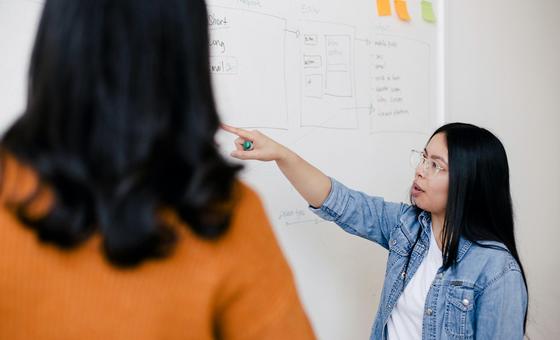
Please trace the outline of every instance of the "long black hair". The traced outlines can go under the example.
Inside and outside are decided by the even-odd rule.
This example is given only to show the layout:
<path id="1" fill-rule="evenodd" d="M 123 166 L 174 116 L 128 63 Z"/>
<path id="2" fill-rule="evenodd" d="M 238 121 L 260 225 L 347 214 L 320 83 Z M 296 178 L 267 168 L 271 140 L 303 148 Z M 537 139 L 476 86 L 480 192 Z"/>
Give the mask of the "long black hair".
<path id="1" fill-rule="evenodd" d="M 430 139 L 438 133 L 444 134 L 447 142 L 449 169 L 449 188 L 445 219 L 442 233 L 443 255 L 443 267 L 447 269 L 456 263 L 459 241 L 461 237 L 483 247 L 488 247 L 478 241 L 496 241 L 505 245 L 520 267 L 521 273 L 526 284 L 525 272 L 521 263 L 517 249 L 514 232 L 514 219 L 510 189 L 508 160 L 504 146 L 496 136 L 487 130 L 470 124 L 460 123 L 451 123 L 438 128 Z M 528 312 L 525 312 L 525 326 Z"/>
<path id="2" fill-rule="evenodd" d="M 232 210 L 236 174 L 241 168 L 227 163 L 217 149 L 214 136 L 220 124 L 212 93 L 209 65 L 207 9 L 204 0 L 83 0 L 46 0 L 31 57 L 27 105 L 23 114 L 2 137 L 1 148 L 37 172 L 42 187 L 49 187 L 54 195 L 52 207 L 46 216 L 34 218 L 27 213 L 27 203 L 20 204 L 16 210 L 20 219 L 36 231 L 40 239 L 64 248 L 74 248 L 98 231 L 102 236 L 104 253 L 113 265 L 130 266 L 149 258 L 166 256 L 176 241 L 171 227 L 161 221 L 161 209 L 172 208 L 198 236 L 210 239 L 220 237 L 227 229 Z"/>

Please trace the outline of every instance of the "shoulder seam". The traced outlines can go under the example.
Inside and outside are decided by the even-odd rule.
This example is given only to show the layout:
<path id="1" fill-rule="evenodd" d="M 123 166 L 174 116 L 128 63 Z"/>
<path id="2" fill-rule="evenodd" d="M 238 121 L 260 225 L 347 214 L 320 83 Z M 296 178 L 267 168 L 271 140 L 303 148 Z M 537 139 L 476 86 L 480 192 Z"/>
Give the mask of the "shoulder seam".
<path id="1" fill-rule="evenodd" d="M 483 287 L 481 292 L 479 296 L 484 294 L 487 288 L 491 287 L 493 285 L 501 279 L 507 274 L 511 272 L 520 272 L 519 268 L 515 265 L 514 264 L 513 266 L 511 262 L 497 275 L 492 279 Z"/>

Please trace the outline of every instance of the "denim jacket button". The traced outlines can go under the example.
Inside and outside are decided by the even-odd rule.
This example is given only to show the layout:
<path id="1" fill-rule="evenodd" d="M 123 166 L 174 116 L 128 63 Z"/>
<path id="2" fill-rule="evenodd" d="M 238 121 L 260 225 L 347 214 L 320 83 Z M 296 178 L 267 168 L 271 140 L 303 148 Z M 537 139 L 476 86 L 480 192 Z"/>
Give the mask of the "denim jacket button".
<path id="1" fill-rule="evenodd" d="M 426 315 L 431 316 L 433 312 L 432 309 L 428 308 L 426 311 Z"/>
<path id="2" fill-rule="evenodd" d="M 463 298 L 462 303 L 464 306 L 468 306 L 469 304 L 469 300 L 468 299 L 464 299 Z"/>
<path id="3" fill-rule="evenodd" d="M 390 244 L 392 245 L 390 246 L 395 246 L 397 242 L 397 241 L 393 239 L 394 240 L 391 240 Z"/>

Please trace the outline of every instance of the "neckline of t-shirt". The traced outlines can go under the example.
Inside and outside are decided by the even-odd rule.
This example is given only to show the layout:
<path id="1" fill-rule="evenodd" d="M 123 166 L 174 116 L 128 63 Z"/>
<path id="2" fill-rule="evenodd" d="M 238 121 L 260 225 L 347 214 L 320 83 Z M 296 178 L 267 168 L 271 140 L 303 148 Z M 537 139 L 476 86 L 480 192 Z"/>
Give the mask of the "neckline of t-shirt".
<path id="1" fill-rule="evenodd" d="M 430 248 L 433 246 L 435 246 L 435 248 L 440 255 L 442 254 L 442 250 L 438 247 L 440 246 L 438 245 L 434 235 L 433 227 L 431 224 L 430 229 Z"/>

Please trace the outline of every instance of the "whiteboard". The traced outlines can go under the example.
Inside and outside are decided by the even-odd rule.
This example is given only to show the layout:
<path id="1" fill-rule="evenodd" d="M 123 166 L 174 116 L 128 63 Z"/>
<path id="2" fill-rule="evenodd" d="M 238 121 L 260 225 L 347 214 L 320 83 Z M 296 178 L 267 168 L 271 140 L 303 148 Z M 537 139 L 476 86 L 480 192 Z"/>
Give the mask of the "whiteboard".
<path id="1" fill-rule="evenodd" d="M 392 0 L 392 16 L 378 16 L 375 0 L 319 0 L 297 1 L 247 0 L 210 0 L 208 4 L 210 37 L 210 65 L 217 104 L 224 122 L 236 126 L 260 130 L 292 149 L 329 175 L 351 187 L 395 201 L 407 201 L 413 172 L 408 163 L 409 149 L 423 147 L 430 134 L 443 120 L 443 4 L 437 0 L 432 1 L 437 19 L 435 24 L 422 20 L 420 0 L 408 0 L 409 22 L 399 20 Z M 306 203 L 290 185 L 273 163 L 247 162 L 242 178 L 260 194 L 283 250 L 292 267 L 303 304 L 320 339 L 365 339 L 369 337 L 383 283 L 387 253 L 379 246 L 345 233 L 333 224 L 322 221 L 309 211 Z M 25 98 L 25 77 L 32 41 L 41 7 L 41 0 L 0 0 L 0 113 L 0 129 L 4 130 L 23 109 Z M 222 132 L 216 137 L 226 155 L 233 149 L 233 136 Z"/>
<path id="2" fill-rule="evenodd" d="M 422 21 L 420 1 L 408 1 L 411 22 L 400 21 L 394 12 L 392 16 L 378 17 L 375 0 L 291 1 L 213 1 L 209 5 L 213 65 L 224 65 L 230 72 L 212 70 L 217 102 L 223 120 L 231 125 L 258 129 L 286 145 L 326 173 L 351 187 L 395 201 L 407 201 L 413 171 L 408 164 L 409 149 L 422 147 L 433 130 L 443 121 L 442 61 L 441 3 L 433 1 L 438 22 L 434 24 Z M 273 163 L 248 162 L 243 178 L 261 194 L 276 232 L 295 273 L 301 297 L 317 334 L 320 339 L 367 339 L 375 316 L 384 278 L 387 252 L 379 246 L 345 233 L 333 224 L 322 221 L 307 209 L 307 204 L 290 185 Z M 225 150 L 230 151 L 233 137 L 220 133 L 219 139 Z"/>

